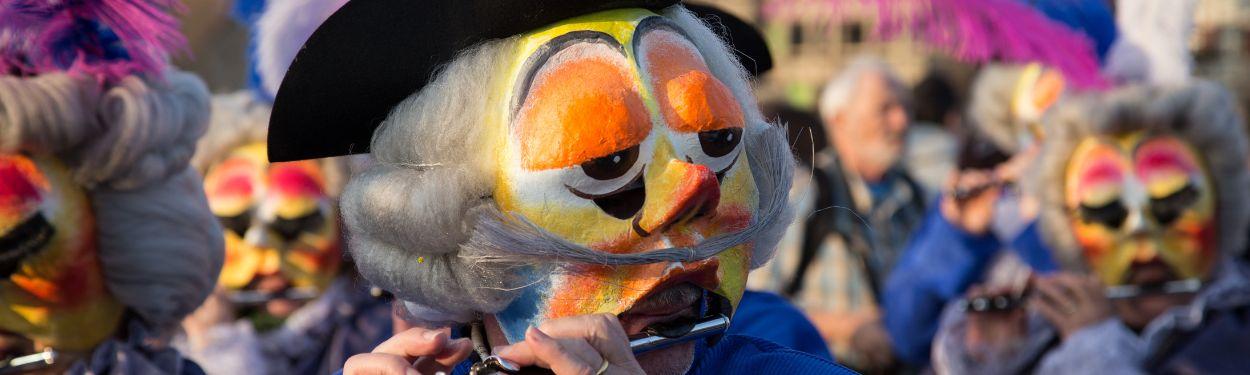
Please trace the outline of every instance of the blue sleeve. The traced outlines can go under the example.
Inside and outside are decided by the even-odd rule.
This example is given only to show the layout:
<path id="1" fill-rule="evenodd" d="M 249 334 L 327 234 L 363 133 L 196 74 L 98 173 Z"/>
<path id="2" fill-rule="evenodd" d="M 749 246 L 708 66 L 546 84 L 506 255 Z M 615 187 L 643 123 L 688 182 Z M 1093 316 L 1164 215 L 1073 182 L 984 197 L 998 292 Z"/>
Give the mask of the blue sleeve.
<path id="1" fill-rule="evenodd" d="M 1049 273 L 1058 270 L 1058 266 L 1053 258 L 1049 248 L 1042 239 L 1039 227 L 1039 222 L 1035 220 L 1026 227 L 1011 243 L 1011 248 L 1021 259 L 1026 264 L 1032 268 L 1035 272 L 1042 273 Z"/>
<path id="2" fill-rule="evenodd" d="M 900 260 L 888 277 L 883 295 L 884 323 L 893 343 L 896 355 L 906 363 L 921 366 L 928 363 L 931 342 L 936 332 L 943 307 L 951 300 L 961 295 L 969 285 L 980 278 L 995 252 L 1001 247 L 1001 243 L 990 233 L 980 236 L 973 236 L 956 227 L 941 215 L 939 204 L 932 204 L 922 224 L 905 249 Z"/>
<path id="3" fill-rule="evenodd" d="M 696 360 L 687 374 L 697 375 L 702 374 L 780 374 L 791 375 L 830 374 L 835 375 L 854 374 L 854 372 L 833 362 L 804 353 L 782 347 L 774 343 L 759 338 L 737 335 L 726 335 L 712 348 L 701 348 L 696 351 Z"/>
<path id="4" fill-rule="evenodd" d="M 1099 61 L 1105 63 L 1106 56 L 1118 35 L 1114 17 L 1110 9 L 1104 1 L 1094 0 L 1043 0 L 1034 1 L 1032 5 L 1045 14 L 1048 18 L 1066 25 L 1088 37 L 1093 42 Z"/>
<path id="5" fill-rule="evenodd" d="M 827 345 L 814 326 L 801 311 L 783 298 L 773 293 L 747 290 L 734 315 L 732 323 L 727 333 L 754 337 L 764 339 L 785 347 L 809 354 L 832 362 L 833 358 Z"/>

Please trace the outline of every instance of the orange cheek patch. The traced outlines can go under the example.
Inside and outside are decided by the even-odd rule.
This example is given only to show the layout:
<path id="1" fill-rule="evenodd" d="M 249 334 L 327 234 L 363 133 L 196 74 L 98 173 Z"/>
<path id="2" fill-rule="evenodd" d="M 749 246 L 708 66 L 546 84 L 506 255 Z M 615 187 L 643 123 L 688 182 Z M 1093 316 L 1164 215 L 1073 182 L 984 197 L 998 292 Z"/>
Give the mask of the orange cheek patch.
<path id="1" fill-rule="evenodd" d="M 556 169 L 575 165 L 639 144 L 648 134 L 651 126 L 648 113 L 632 81 L 623 67 L 601 58 L 590 57 L 566 62 L 557 62 L 558 66 L 546 68 L 537 76 L 524 104 L 518 113 L 514 129 L 515 135 L 520 142 L 522 167 L 532 170 Z"/>

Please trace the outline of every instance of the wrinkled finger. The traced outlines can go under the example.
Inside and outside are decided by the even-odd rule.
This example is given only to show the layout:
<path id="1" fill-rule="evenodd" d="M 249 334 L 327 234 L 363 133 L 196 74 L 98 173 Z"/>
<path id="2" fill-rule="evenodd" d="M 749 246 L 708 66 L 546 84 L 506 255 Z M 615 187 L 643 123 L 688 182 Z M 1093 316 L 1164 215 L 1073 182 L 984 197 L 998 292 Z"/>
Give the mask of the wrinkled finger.
<path id="1" fill-rule="evenodd" d="M 1030 306 L 1040 313 L 1045 319 L 1055 326 L 1060 326 L 1067 313 L 1054 305 L 1054 303 L 1038 295 L 1034 295 L 1031 299 L 1032 300 Z"/>
<path id="2" fill-rule="evenodd" d="M 1061 312 L 1065 312 L 1070 313 L 1074 311 L 1076 306 L 1072 298 L 1068 296 L 1066 292 L 1058 286 L 1055 279 L 1046 277 L 1039 279 L 1035 286 L 1035 294 L 1040 300 Z"/>
<path id="3" fill-rule="evenodd" d="M 452 367 L 466 359 L 472 352 L 472 343 L 470 339 L 466 338 L 459 338 L 448 342 L 440 353 L 436 354 L 432 357 L 438 364 L 449 367 Z"/>
<path id="4" fill-rule="evenodd" d="M 371 353 L 396 355 L 404 358 L 411 362 L 419 357 L 436 355 L 443 352 L 448 342 L 448 333 L 438 330 L 430 330 L 422 328 L 411 328 L 392 337 L 376 347 Z"/>
<path id="5" fill-rule="evenodd" d="M 560 340 L 544 334 L 541 330 L 531 327 L 526 333 L 525 341 L 496 349 L 496 354 L 523 367 L 530 366 L 536 366 L 550 369 L 557 374 L 593 374 L 606 359 L 593 357 L 599 356 L 591 346 L 583 340 L 573 339 Z"/>
<path id="6" fill-rule="evenodd" d="M 1064 273 L 1056 276 L 1056 280 L 1055 286 L 1071 300 L 1075 306 L 1081 306 L 1087 304 L 1091 301 L 1084 289 L 1086 284 L 1084 278 L 1074 274 Z"/>
<path id="7" fill-rule="evenodd" d="M 343 372 L 344 375 L 418 375 L 417 370 L 411 367 L 409 362 L 401 356 L 387 354 L 369 353 L 355 355 L 349 358 L 344 365 Z"/>
<path id="8" fill-rule="evenodd" d="M 414 367 L 422 374 L 450 373 L 452 368 L 467 358 L 472 353 L 472 342 L 466 338 L 457 339 L 449 341 L 442 352 L 434 355 L 420 357 L 416 362 Z"/>
<path id="9" fill-rule="evenodd" d="M 1085 277 L 1083 282 L 1084 286 L 1083 290 L 1087 299 L 1093 303 L 1105 303 L 1107 300 L 1105 288 L 1098 277 L 1094 275 L 1090 275 Z"/>
<path id="10" fill-rule="evenodd" d="M 542 332 L 553 337 L 562 338 L 582 338 L 604 358 L 615 364 L 621 364 L 636 363 L 636 359 L 629 347 L 628 337 L 616 316 L 609 314 L 592 314 L 554 320 L 544 323 L 541 328 Z"/>

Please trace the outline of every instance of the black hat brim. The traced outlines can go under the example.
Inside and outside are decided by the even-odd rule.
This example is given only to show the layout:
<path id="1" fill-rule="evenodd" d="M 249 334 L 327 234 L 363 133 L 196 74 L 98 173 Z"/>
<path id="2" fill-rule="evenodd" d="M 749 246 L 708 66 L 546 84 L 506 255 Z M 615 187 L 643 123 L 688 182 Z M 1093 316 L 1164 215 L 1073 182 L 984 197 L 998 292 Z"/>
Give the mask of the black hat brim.
<path id="1" fill-rule="evenodd" d="M 549 0 L 527 1 L 469 0 L 351 0 L 324 22 L 305 43 L 288 70 L 274 101 L 268 136 L 269 161 L 277 162 L 339 156 L 368 152 L 373 133 L 395 105 L 425 86 L 440 66 L 452 60 L 461 51 L 484 41 L 509 37 L 569 18 L 611 9 L 642 8 L 656 11 L 677 4 L 680 0 Z M 722 34 L 732 41 L 748 41 L 752 34 L 762 48 L 764 39 L 745 22 L 719 11 L 710 15 L 720 19 L 727 29 Z M 772 67 L 765 47 L 762 55 L 748 56 L 754 52 L 744 44 L 736 49 L 745 66 L 758 73 L 761 67 Z"/>

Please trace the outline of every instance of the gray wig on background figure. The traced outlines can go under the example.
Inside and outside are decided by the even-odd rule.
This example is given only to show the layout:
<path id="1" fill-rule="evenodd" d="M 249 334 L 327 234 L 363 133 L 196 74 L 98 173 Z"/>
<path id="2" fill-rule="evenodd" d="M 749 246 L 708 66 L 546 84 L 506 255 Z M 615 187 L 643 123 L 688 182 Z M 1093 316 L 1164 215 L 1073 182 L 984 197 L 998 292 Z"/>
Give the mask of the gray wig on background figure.
<path id="1" fill-rule="evenodd" d="M 753 242 L 752 269 L 768 261 L 792 215 L 786 202 L 794 161 L 785 140 L 784 129 L 766 123 L 758 111 L 744 71 L 723 41 L 696 17 L 679 5 L 660 12 L 686 34 L 703 56 L 713 74 L 731 89 L 746 115 L 745 147 L 759 194 L 759 208 L 747 230 L 710 238 L 692 247 L 654 250 L 639 254 L 609 254 L 573 244 L 529 223 L 525 218 L 500 211 L 493 201 L 497 164 L 496 155 L 482 145 L 491 143 L 489 137 L 503 134 L 487 130 L 488 99 L 507 77 L 497 71 L 497 62 L 512 59 L 519 41 L 516 37 L 485 42 L 465 51 L 442 69 L 426 87 L 395 107 L 374 136 L 371 149 L 377 164 L 354 176 L 344 191 L 342 205 L 352 256 L 363 276 L 406 302 L 412 322 L 429 327 L 464 323 L 501 310 L 513 300 L 527 281 L 510 271 L 519 264 L 550 265 L 552 272 L 560 272 L 561 265 L 588 264 L 617 265 L 704 259 L 742 242 Z"/>
<path id="2" fill-rule="evenodd" d="M 214 287 L 223 259 L 223 242 L 219 225 L 208 209 L 199 177 L 188 165 L 198 138 L 204 133 L 209 114 L 208 90 L 196 76 L 168 69 L 160 78 L 127 77 L 112 85 L 102 85 L 92 77 L 53 72 L 31 77 L 0 76 L 0 153 L 24 153 L 54 156 L 69 167 L 75 182 L 85 187 L 95 214 L 99 256 L 108 291 L 158 335 L 171 334 L 183 318 L 201 304 Z"/>
<path id="3" fill-rule="evenodd" d="M 1243 128 L 1243 120 L 1230 93 L 1218 84 L 1208 81 L 1196 80 L 1187 84 L 1175 86 L 1131 86 L 1108 93 L 1070 98 L 1060 103 L 1045 120 L 1047 137 L 1040 161 L 1040 168 L 1033 183 L 1038 189 L 1042 205 L 1040 220 L 1046 239 L 1054 250 L 1056 259 L 1067 268 L 1081 269 L 1083 262 L 1072 230 L 1069 211 L 1064 206 L 1065 175 L 1072 152 L 1083 139 L 1091 136 L 1121 134 L 1142 131 L 1146 136 L 1168 134 L 1173 135 L 1187 142 L 1200 153 L 1214 185 L 1218 249 L 1225 256 L 1240 254 L 1244 250 L 1247 226 L 1250 222 L 1250 200 L 1246 195 L 1250 190 L 1250 172 L 1247 168 L 1247 137 Z"/>

